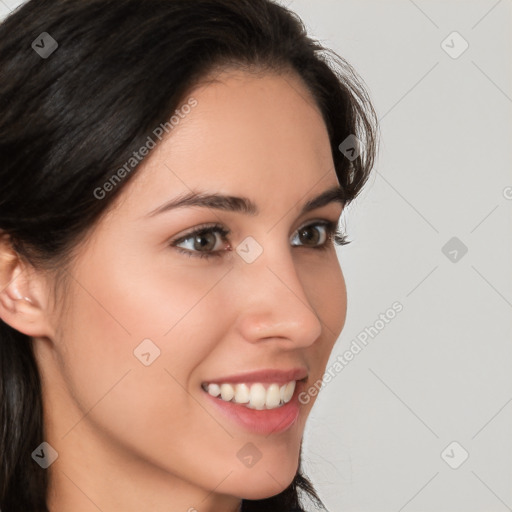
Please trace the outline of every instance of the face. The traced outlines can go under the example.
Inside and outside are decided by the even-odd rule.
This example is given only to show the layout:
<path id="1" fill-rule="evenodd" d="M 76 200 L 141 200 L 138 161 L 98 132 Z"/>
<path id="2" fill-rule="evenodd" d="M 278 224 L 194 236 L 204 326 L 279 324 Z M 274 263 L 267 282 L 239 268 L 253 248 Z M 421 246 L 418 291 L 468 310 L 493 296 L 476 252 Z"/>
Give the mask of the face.
<path id="1" fill-rule="evenodd" d="M 43 376 L 49 441 L 60 452 L 55 467 L 69 468 L 68 475 L 100 495 L 102 486 L 114 485 L 112 475 L 129 474 L 156 491 L 158 485 L 207 494 L 259 499 L 277 494 L 290 484 L 296 472 L 303 431 L 315 397 L 303 406 L 296 396 L 322 377 L 331 350 L 346 321 L 346 288 L 334 246 L 328 237 L 326 222 L 338 223 L 343 204 L 332 197 L 326 203 L 304 212 L 304 205 L 337 184 L 326 127 L 318 109 L 299 79 L 290 75 L 252 75 L 240 72 L 223 72 L 216 81 L 198 87 L 189 94 L 197 103 L 145 160 L 141 168 L 80 247 L 68 272 L 69 288 L 65 301 L 53 312 L 54 339 L 34 346 Z M 249 213 L 240 207 L 242 200 L 172 207 L 168 204 L 193 192 L 246 198 L 256 210 Z"/>

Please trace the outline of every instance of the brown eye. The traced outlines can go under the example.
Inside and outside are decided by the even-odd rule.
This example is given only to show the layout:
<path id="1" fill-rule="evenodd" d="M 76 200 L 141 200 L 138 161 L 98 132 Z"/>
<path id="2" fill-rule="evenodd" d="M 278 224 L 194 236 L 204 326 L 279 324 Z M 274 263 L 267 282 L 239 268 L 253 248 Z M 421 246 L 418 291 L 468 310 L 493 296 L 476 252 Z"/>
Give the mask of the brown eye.
<path id="1" fill-rule="evenodd" d="M 221 243 L 220 248 L 216 246 L 219 239 L 225 243 L 230 232 L 220 225 L 216 225 L 208 227 L 204 227 L 191 232 L 187 235 L 171 243 L 179 252 L 184 253 L 188 256 L 206 258 L 217 256 L 221 256 L 223 252 Z"/>
<path id="2" fill-rule="evenodd" d="M 318 242 L 322 238 L 321 236 L 316 228 L 309 226 L 311 227 L 302 228 L 299 232 L 299 237 L 301 242 L 307 245 L 317 245 L 323 242 Z"/>
<path id="3" fill-rule="evenodd" d="M 315 247 L 324 245 L 327 239 L 328 235 L 330 231 L 329 224 L 323 223 L 318 223 L 302 227 L 297 232 L 298 237 L 301 245 L 308 246 L 315 248 Z M 319 230 L 318 228 L 324 228 Z"/>
<path id="4" fill-rule="evenodd" d="M 201 234 L 195 235 L 193 238 L 193 250 L 201 251 L 213 251 L 217 242 L 217 238 L 213 232 L 206 232 Z"/>

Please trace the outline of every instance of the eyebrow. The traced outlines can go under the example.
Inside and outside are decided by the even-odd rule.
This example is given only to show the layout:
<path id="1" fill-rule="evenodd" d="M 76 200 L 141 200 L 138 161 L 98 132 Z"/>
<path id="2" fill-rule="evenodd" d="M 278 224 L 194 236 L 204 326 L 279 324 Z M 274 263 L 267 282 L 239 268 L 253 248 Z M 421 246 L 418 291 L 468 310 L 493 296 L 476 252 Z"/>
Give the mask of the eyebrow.
<path id="1" fill-rule="evenodd" d="M 190 192 L 165 203 L 148 214 L 147 217 L 152 217 L 159 214 L 180 208 L 191 207 L 201 207 L 239 213 L 254 216 L 259 214 L 259 208 L 254 202 L 247 198 L 228 195 L 193 192 Z M 307 201 L 302 208 L 300 214 L 303 214 L 334 202 L 340 203 L 344 206 L 346 202 L 346 195 L 344 189 L 338 186 L 334 186 L 326 190 L 319 195 Z"/>

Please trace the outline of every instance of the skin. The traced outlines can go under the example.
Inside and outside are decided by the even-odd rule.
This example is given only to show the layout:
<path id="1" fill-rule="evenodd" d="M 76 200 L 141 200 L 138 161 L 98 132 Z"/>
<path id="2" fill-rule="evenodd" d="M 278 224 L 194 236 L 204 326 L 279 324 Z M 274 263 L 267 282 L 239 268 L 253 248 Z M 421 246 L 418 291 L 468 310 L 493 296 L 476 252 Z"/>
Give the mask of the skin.
<path id="1" fill-rule="evenodd" d="M 148 157 L 111 208 L 79 246 L 67 272 L 68 284 L 65 301 L 51 302 L 52 279 L 16 259 L 5 243 L 2 247 L 2 281 L 8 284 L 0 294 L 0 310 L 3 320 L 33 338 L 34 352 L 42 375 L 46 441 L 60 454 L 50 468 L 51 482 L 48 502 L 51 512 L 102 512 L 151 510 L 155 512 L 236 512 L 242 498 L 259 499 L 277 494 L 289 485 L 296 472 L 304 425 L 316 398 L 301 407 L 299 419 L 288 431 L 268 436 L 252 433 L 215 411 L 199 385 L 209 379 L 267 368 L 309 368 L 308 387 L 323 375 L 331 350 L 345 323 L 347 301 L 345 282 L 333 244 L 324 251 L 289 243 L 299 228 L 318 220 L 338 221 L 343 207 L 337 201 L 303 215 L 298 214 L 304 202 L 337 184 L 326 127 L 312 98 L 297 76 L 225 71 L 213 82 L 201 85 L 190 92 L 199 104 Z M 231 231 L 226 243 L 218 233 L 215 250 L 236 246 L 250 235 L 263 247 L 263 253 L 249 265 L 233 249 L 216 258 L 204 259 L 179 253 L 170 243 L 205 223 L 219 223 Z M 192 206 L 147 217 L 155 208 L 190 190 L 223 193 L 250 198 L 261 210 L 256 216 Z M 160 348 L 161 354 L 150 366 L 144 366 L 132 352 L 147 337 Z M 263 457 L 253 468 L 246 468 L 235 455 L 248 441 L 256 445 Z M 193 240 L 179 246 L 194 251 Z"/>

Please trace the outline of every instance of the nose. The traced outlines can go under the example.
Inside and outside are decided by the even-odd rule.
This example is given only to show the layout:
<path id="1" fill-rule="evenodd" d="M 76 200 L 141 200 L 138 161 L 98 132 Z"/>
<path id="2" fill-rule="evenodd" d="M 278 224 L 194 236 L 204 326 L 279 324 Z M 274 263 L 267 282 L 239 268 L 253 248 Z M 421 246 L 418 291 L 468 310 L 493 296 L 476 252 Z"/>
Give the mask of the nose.
<path id="1" fill-rule="evenodd" d="M 273 250 L 267 248 L 256 261 L 250 264 L 241 261 L 233 277 L 236 281 L 234 286 L 235 304 L 237 304 L 237 329 L 244 339 L 254 343 L 270 339 L 281 340 L 283 346 L 296 348 L 311 346 L 322 334 L 322 324 L 307 296 L 289 249 L 277 248 Z"/>

